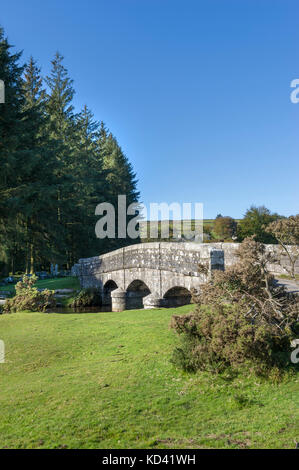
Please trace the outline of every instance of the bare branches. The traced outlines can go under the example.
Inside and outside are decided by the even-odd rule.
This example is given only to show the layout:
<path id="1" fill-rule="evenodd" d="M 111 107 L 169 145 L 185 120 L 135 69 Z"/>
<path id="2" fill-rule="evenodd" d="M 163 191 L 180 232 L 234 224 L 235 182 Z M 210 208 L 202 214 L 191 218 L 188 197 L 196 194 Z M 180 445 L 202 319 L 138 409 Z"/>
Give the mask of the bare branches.
<path id="1" fill-rule="evenodd" d="M 292 326 L 299 316 L 299 297 L 291 294 L 287 292 L 284 286 L 277 285 L 273 277 L 267 269 L 267 265 L 274 262 L 275 258 L 273 254 L 266 251 L 264 245 L 253 240 L 253 238 L 248 238 L 241 244 L 237 253 L 239 260 L 235 265 L 230 267 L 224 272 L 215 272 L 211 280 L 203 286 L 199 298 L 199 303 L 204 304 L 216 305 L 223 304 L 237 304 L 240 313 L 255 323 L 272 325 L 273 329 L 281 332 L 284 329 Z"/>
<path id="2" fill-rule="evenodd" d="M 281 247 L 282 251 L 284 251 L 288 258 L 290 263 L 290 268 L 285 268 L 288 273 L 295 279 L 295 266 L 296 262 L 299 258 L 299 214 L 296 215 L 285 218 L 279 219 L 269 224 L 265 229 L 269 233 L 274 235 Z"/>

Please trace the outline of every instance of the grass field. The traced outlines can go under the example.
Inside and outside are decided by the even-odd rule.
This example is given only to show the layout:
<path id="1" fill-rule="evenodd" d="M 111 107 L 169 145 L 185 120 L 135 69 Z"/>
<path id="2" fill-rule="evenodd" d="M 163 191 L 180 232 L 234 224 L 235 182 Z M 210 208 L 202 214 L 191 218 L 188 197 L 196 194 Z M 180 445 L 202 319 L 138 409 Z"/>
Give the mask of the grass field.
<path id="1" fill-rule="evenodd" d="M 185 237 L 188 236 L 189 230 L 188 226 L 183 228 L 183 220 L 160 220 L 158 223 L 158 238 L 154 239 L 150 238 L 150 221 L 141 221 L 140 224 L 141 241 L 143 242 L 156 240 L 154 241 L 165 240 L 173 241 L 173 231 L 180 231 Z M 217 242 L 217 236 L 213 231 L 215 219 L 203 219 L 203 228 L 206 228 L 210 230 L 213 237 L 213 241 Z M 161 232 L 162 228 L 169 226 L 169 237 L 165 235 L 165 238 L 162 237 Z M 193 232 L 195 229 L 195 218 L 191 222 L 190 228 Z M 235 219 L 237 223 L 242 219 Z"/>
<path id="2" fill-rule="evenodd" d="M 280 274 L 282 275 L 278 275 L 277 277 L 282 279 L 293 280 L 294 280 L 294 278 L 291 276 L 287 274 Z M 295 280 L 299 280 L 299 274 L 295 274 L 295 279 Z"/>
<path id="3" fill-rule="evenodd" d="M 178 339 L 169 327 L 170 316 L 174 313 L 188 312 L 192 307 L 186 306 L 175 309 L 128 311 L 120 313 L 70 314 L 20 313 L 0 316 L 0 337 L 6 344 L 6 362 L 0 365 L 0 448 L 294 448 L 294 439 L 299 439 L 299 386 L 298 377 L 289 378 L 277 385 L 254 378 L 237 377 L 232 380 L 225 376 L 213 376 L 207 373 L 189 375 L 175 369 L 169 361 L 171 352 Z"/>
<path id="4" fill-rule="evenodd" d="M 47 288 L 52 290 L 69 288 L 67 289 L 80 289 L 79 281 L 77 277 L 67 276 L 69 277 L 54 278 L 52 279 L 38 280 L 35 285 L 36 287 L 41 289 L 43 288 Z M 15 294 L 15 284 L 8 284 L 4 286 L 0 286 L 0 291 L 9 291 Z"/>

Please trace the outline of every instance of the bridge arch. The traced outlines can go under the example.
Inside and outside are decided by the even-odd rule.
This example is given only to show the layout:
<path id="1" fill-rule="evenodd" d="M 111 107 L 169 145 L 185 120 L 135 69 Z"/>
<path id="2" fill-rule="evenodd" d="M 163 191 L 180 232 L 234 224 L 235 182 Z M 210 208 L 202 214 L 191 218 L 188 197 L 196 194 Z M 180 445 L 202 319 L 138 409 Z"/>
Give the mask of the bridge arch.
<path id="1" fill-rule="evenodd" d="M 166 291 L 163 298 L 165 307 L 175 307 L 190 304 L 192 299 L 192 295 L 190 291 L 190 290 L 185 287 L 179 286 L 174 286 Z"/>
<path id="2" fill-rule="evenodd" d="M 128 300 L 128 308 L 151 308 L 168 303 L 182 304 L 188 302 L 193 289 L 199 290 L 201 285 L 207 281 L 214 269 L 224 269 L 224 251 L 221 244 L 176 243 L 158 242 L 144 243 L 128 246 L 103 255 L 79 260 L 79 264 L 75 265 L 80 281 L 81 286 L 85 288 L 92 287 L 98 288 L 103 295 L 103 299 L 110 302 L 111 293 L 116 308 L 125 308 Z M 198 265 L 207 265 L 207 273 L 198 271 Z M 225 244 L 225 248 L 230 245 L 229 249 L 234 250 L 236 245 L 230 244 Z M 180 289 L 187 289 L 188 293 Z"/>
<path id="3" fill-rule="evenodd" d="M 111 306 L 112 304 L 112 300 L 111 295 L 112 291 L 116 290 L 118 287 L 117 283 L 114 280 L 110 279 L 104 284 L 103 289 L 103 305 L 107 306 Z"/>
<path id="4" fill-rule="evenodd" d="M 145 282 L 139 279 L 136 279 L 129 284 L 126 290 L 126 308 L 129 309 L 140 309 L 144 307 L 143 301 L 144 297 L 148 296 L 151 292 L 149 288 Z"/>

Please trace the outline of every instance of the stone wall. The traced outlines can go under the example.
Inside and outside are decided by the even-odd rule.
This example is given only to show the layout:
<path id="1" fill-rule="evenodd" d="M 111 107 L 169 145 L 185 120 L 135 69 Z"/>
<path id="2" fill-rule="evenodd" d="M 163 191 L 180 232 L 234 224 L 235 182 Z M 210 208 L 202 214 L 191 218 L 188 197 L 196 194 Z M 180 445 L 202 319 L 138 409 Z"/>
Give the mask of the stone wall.
<path id="1" fill-rule="evenodd" d="M 289 260 L 287 256 L 283 250 L 279 245 L 268 244 L 266 246 L 266 250 L 274 254 L 277 259 L 279 259 L 279 262 L 272 264 L 268 266 L 269 270 L 274 274 L 278 275 L 283 274 L 289 274 L 286 268 L 290 269 L 290 264 Z M 225 266 L 229 266 L 233 264 L 237 261 L 236 252 L 239 246 L 239 243 L 210 243 L 208 244 L 216 249 L 224 251 L 224 260 Z M 298 275 L 299 273 L 299 258 L 295 265 L 295 270 Z M 287 246 L 291 250 L 298 250 L 298 247 Z"/>
<path id="2" fill-rule="evenodd" d="M 206 280 L 206 276 L 198 273 L 198 263 L 208 264 L 209 269 L 223 268 L 223 251 L 206 244 L 154 242 L 135 245 L 120 249 L 98 257 L 80 259 L 76 268 L 82 288 L 97 287 L 101 289 L 109 280 L 113 280 L 118 287 L 127 290 L 132 282 L 136 280 L 141 280 L 147 285 L 151 292 L 156 292 L 162 296 L 171 288 L 176 286 L 185 287 L 189 289 L 198 285 Z"/>
<path id="3" fill-rule="evenodd" d="M 101 256 L 82 259 L 73 267 L 73 273 L 79 277 L 82 288 L 97 287 L 102 293 L 103 302 L 112 302 L 114 298 L 118 310 L 122 308 L 126 297 L 128 306 L 142 305 L 150 307 L 164 305 L 172 299 L 177 303 L 188 298 L 188 291 L 200 289 L 200 285 L 207 280 L 212 270 L 217 269 L 222 269 L 235 263 L 237 258 L 235 253 L 238 248 L 238 243 L 181 243 L 156 242 L 152 243 L 142 243 L 122 248 Z M 279 263 L 269 266 L 270 270 L 276 274 L 287 273 L 283 267 L 289 265 L 287 257 L 282 254 L 280 248 L 276 245 L 267 245 L 267 250 L 272 251 L 281 258 L 282 267 Z M 203 274 L 198 272 L 198 264 L 208 265 L 208 274 Z M 299 259 L 295 270 L 299 273 Z"/>

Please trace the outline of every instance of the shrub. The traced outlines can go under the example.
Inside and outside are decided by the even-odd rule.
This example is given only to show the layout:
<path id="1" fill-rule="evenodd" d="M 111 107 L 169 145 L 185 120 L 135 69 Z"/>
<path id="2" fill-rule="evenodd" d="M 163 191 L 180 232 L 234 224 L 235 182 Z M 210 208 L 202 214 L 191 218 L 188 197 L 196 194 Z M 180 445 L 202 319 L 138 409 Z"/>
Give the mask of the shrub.
<path id="1" fill-rule="evenodd" d="M 286 267 L 284 269 L 295 279 L 295 267 L 296 263 L 299 258 L 299 213 L 297 215 L 279 219 L 271 223 L 265 228 L 266 232 L 272 234 L 277 240 L 281 248 L 281 252 L 285 254 L 289 258 L 290 268 Z"/>
<path id="2" fill-rule="evenodd" d="M 236 233 L 237 229 L 237 224 L 235 220 L 233 218 L 229 217 L 217 217 L 214 222 L 213 230 L 217 237 L 217 238 L 227 240 L 227 239 L 231 239 Z"/>
<path id="3" fill-rule="evenodd" d="M 264 243 L 277 243 L 276 238 L 270 233 L 265 230 L 265 226 L 279 218 L 279 215 L 275 213 L 271 213 L 266 207 L 262 206 L 258 207 L 252 206 L 247 210 L 243 219 L 239 221 L 237 229 L 238 235 L 240 242 L 246 238 L 254 235 L 257 241 Z"/>
<path id="4" fill-rule="evenodd" d="M 186 371 L 207 370 L 218 372 L 228 367 L 235 369 L 250 367 L 258 374 L 270 374 L 272 368 L 283 368 L 288 364 L 291 350 L 290 342 L 296 335 L 296 322 L 299 312 L 299 296 L 288 294 L 283 287 L 276 286 L 273 278 L 266 268 L 270 255 L 265 253 L 265 247 L 252 239 L 248 239 L 243 242 L 238 251 L 239 261 L 236 265 L 228 268 L 225 272 L 219 271 L 215 272 L 209 282 L 204 285 L 200 293 L 195 299 L 197 307 L 194 313 L 182 316 L 173 316 L 171 326 L 181 336 L 181 345 L 174 350 L 172 361 Z"/>
<path id="5" fill-rule="evenodd" d="M 101 298 L 100 294 L 98 290 L 94 288 L 88 288 L 86 289 L 82 289 L 76 296 L 70 305 L 72 307 L 76 308 L 81 307 L 100 306 L 101 304 Z"/>
<path id="6" fill-rule="evenodd" d="M 249 366 L 258 374 L 265 373 L 275 366 L 282 367 L 286 365 L 289 360 L 290 342 L 293 336 L 290 330 L 284 332 L 281 336 L 277 336 L 271 325 L 250 323 L 247 318 L 240 314 L 237 306 L 229 305 L 225 306 L 215 305 L 209 308 L 200 307 L 195 313 L 185 317 L 183 322 L 177 317 L 173 317 L 171 326 L 181 335 L 181 346 L 176 348 L 173 354 L 172 362 L 187 371 L 194 373 L 197 369 L 215 372 L 221 372 L 228 367 L 239 369 L 244 366 Z"/>
<path id="7" fill-rule="evenodd" d="M 33 311 L 44 311 L 48 308 L 53 307 L 57 304 L 56 303 L 53 291 L 47 289 L 40 291 L 35 287 L 33 287 L 37 279 L 36 275 L 31 277 L 24 275 L 21 281 L 17 283 L 15 287 L 16 291 L 16 295 L 12 298 L 7 300 L 3 307 L 3 313 L 8 313 L 26 310 Z"/>

